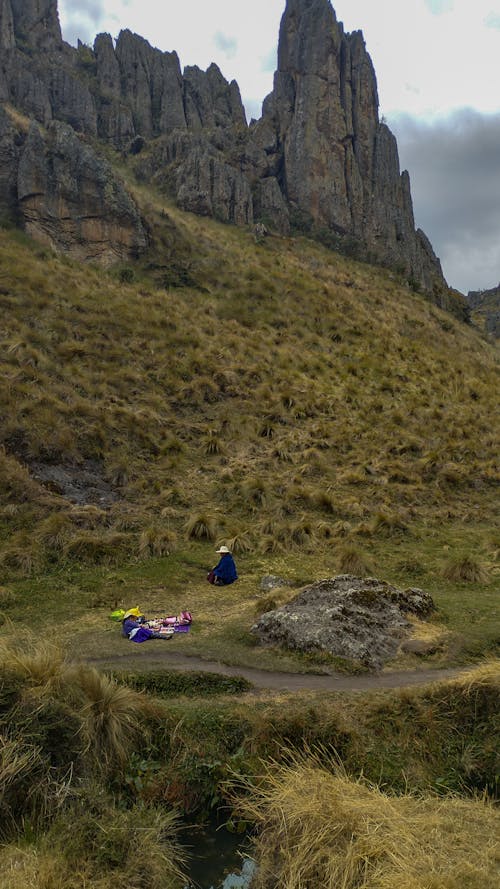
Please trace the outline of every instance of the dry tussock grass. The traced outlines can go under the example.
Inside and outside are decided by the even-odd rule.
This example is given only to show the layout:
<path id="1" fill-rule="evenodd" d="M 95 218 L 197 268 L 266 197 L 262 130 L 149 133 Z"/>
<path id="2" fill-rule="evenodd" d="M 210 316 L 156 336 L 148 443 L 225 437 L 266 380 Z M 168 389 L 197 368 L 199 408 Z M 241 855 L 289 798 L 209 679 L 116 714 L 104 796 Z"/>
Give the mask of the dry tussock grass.
<path id="1" fill-rule="evenodd" d="M 459 675 L 459 677 L 448 681 L 447 685 L 464 691 L 469 694 L 480 688 L 490 688 L 497 691 L 500 695 L 500 658 L 491 658 L 480 665 Z"/>
<path id="2" fill-rule="evenodd" d="M 90 755 L 96 766 L 106 769 L 119 767 L 124 764 L 140 731 L 145 715 L 151 712 L 152 705 L 145 696 L 117 683 L 112 679 L 94 669 L 83 664 L 77 665 L 67 663 L 61 648 L 44 640 L 37 640 L 28 630 L 20 633 L 7 633 L 0 643 L 0 672 L 5 675 L 17 677 L 23 685 L 22 699 L 31 703 L 34 716 L 38 707 L 53 694 L 69 705 L 81 722 L 81 730 L 86 740 L 86 753 Z"/>
<path id="3" fill-rule="evenodd" d="M 498 831 L 500 827 L 500 813 L 483 801 L 421 799 L 412 796 L 390 797 L 377 788 L 350 779 L 332 762 L 332 771 L 324 768 L 324 756 L 294 756 L 288 765 L 271 765 L 239 806 L 242 814 L 258 827 L 256 889 L 273 889 L 278 885 L 293 889 L 395 889 L 420 889 L 445 886 L 449 889 L 496 889 L 498 876 Z"/>
<path id="4" fill-rule="evenodd" d="M 186 883 L 186 858 L 177 841 L 177 826 L 175 815 L 171 812 L 134 807 L 127 811 L 113 810 L 101 800 L 88 805 L 88 812 L 83 812 L 75 805 L 75 811 L 68 812 L 66 818 L 56 821 L 46 835 L 30 846 L 12 843 L 4 847 L 0 864 L 0 882 L 3 889 L 110 889 L 128 889 L 131 885 L 136 889 L 181 889 Z"/>
<path id="5" fill-rule="evenodd" d="M 383 508 L 385 516 L 372 530 L 378 536 L 405 534 L 404 506 L 414 505 L 417 520 L 440 519 L 441 504 L 456 514 L 480 498 L 484 519 L 491 514 L 498 469 L 493 421 L 497 398 L 497 356 L 472 330 L 453 323 L 445 336 L 442 312 L 398 286 L 384 271 L 363 267 L 305 240 L 267 239 L 265 249 L 256 246 L 248 232 L 191 217 L 170 206 L 162 223 L 162 201 L 136 186 L 139 201 L 153 214 L 155 231 L 171 254 L 179 249 L 193 275 L 193 286 L 168 289 L 144 268 L 133 268 L 138 284 L 124 287 L 113 272 L 106 275 L 56 257 L 42 257 L 30 243 L 0 231 L 5 341 L 0 370 L 7 383 L 0 393 L 0 413 L 7 418 L 0 432 L 0 508 L 15 505 L 20 509 L 18 527 L 30 530 L 59 508 L 19 462 L 98 460 L 119 496 L 103 521 L 108 531 L 119 530 L 123 500 L 137 504 L 141 530 L 149 525 L 160 490 L 171 484 L 184 493 L 171 525 L 181 538 L 196 509 L 212 514 L 219 506 L 222 471 L 236 486 L 228 495 L 235 521 L 245 527 L 259 510 L 273 515 L 283 503 L 312 523 L 326 516 L 365 518 Z M 79 510 L 72 527 L 44 526 L 40 539 L 0 539 L 5 571 L 27 575 L 60 561 L 104 562 L 113 558 L 108 545 L 77 533 L 100 528 Z M 157 554 L 157 548 L 130 536 L 118 548 L 131 557 Z M 214 539 L 204 526 L 187 530 L 188 539 Z M 475 446 L 471 430 L 481 430 L 481 449 Z M 304 534 L 294 544 L 308 548 L 311 535 Z M 476 498 L 473 480 L 484 486 Z M 294 485 L 301 488 L 300 502 L 295 501 Z M 314 543 L 326 547 L 327 536 Z"/>
<path id="6" fill-rule="evenodd" d="M 132 748 L 132 743 L 137 737 L 141 729 L 141 723 L 150 706 L 145 696 L 117 683 L 113 680 L 94 669 L 82 665 L 68 668 L 64 675 L 64 681 L 67 687 L 67 694 L 75 695 L 81 705 L 80 714 L 83 719 L 83 730 L 87 739 L 86 750 L 92 754 L 97 763 L 103 763 L 107 766 L 115 764 L 124 765 Z"/>
<path id="7" fill-rule="evenodd" d="M 475 558 L 471 556 L 463 556 L 451 560 L 444 568 L 442 573 L 444 578 L 450 581 L 462 583 L 484 583 L 488 581 L 488 573 L 482 564 Z"/>
<path id="8" fill-rule="evenodd" d="M 51 687 L 58 685 L 65 667 L 65 661 L 62 649 L 46 640 L 39 640 L 35 642 L 31 631 L 14 628 L 12 623 L 8 622 L 4 628 L 4 634 L 0 641 L 0 670 L 16 676 L 28 686 L 38 686 L 49 691 Z"/>
<path id="9" fill-rule="evenodd" d="M 366 556 L 355 547 L 351 545 L 346 545 L 339 548 L 337 552 L 337 569 L 340 574 L 350 574 L 358 576 L 365 576 L 373 573 L 370 561 Z"/>

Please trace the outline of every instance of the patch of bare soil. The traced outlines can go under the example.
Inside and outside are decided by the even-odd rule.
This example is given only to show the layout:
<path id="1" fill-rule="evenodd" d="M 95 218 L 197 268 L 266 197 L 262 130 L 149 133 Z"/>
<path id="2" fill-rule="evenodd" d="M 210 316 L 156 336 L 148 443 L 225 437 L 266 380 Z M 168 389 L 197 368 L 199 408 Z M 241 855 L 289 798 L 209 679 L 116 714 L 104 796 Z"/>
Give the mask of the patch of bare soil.
<path id="1" fill-rule="evenodd" d="M 95 505 L 105 508 L 117 501 L 118 495 L 116 490 L 106 477 L 102 466 L 98 461 L 87 460 L 82 463 L 60 463 L 56 464 L 33 461 L 28 465 L 33 478 L 53 493 L 59 494 L 72 503 L 78 505 Z"/>

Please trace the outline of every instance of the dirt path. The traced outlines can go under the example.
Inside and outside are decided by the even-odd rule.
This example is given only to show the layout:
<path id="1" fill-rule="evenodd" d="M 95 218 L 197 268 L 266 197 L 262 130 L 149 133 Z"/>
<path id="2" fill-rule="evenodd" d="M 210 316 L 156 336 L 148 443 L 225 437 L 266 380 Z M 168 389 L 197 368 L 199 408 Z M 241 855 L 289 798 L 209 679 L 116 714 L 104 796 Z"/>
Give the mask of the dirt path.
<path id="1" fill-rule="evenodd" d="M 86 661 L 92 665 L 117 670 L 142 672 L 161 669 L 185 671 L 190 670 L 229 676 L 240 676 L 252 683 L 256 689 L 266 689 L 286 691 L 301 690 L 326 691 L 363 691 L 381 689 L 393 689 L 426 684 L 451 678 L 465 672 L 468 668 L 430 669 L 372 674 L 366 674 L 355 676 L 336 673 L 325 675 L 288 673 L 262 670 L 246 667 L 230 666 L 217 662 L 207 661 L 195 656 L 187 656 L 179 653 L 165 651 L 152 654 L 138 650 L 135 655 L 122 655 L 111 657 L 96 658 Z"/>

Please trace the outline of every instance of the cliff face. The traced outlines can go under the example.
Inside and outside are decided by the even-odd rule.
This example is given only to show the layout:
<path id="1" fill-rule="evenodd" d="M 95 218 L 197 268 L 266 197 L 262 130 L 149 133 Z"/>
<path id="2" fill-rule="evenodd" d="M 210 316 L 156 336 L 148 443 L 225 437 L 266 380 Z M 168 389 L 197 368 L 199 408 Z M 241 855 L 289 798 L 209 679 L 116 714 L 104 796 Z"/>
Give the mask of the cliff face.
<path id="1" fill-rule="evenodd" d="M 432 289 L 433 281 L 442 279 L 441 267 L 435 256 L 423 249 L 415 229 L 408 174 L 400 175 L 396 141 L 387 127 L 379 121 L 376 77 L 360 31 L 346 36 L 327 0 L 289 0 L 281 22 L 277 68 L 273 92 L 264 105 L 264 120 L 275 135 L 274 167 L 278 172 L 279 184 L 289 206 L 311 220 L 314 226 L 329 229 L 345 239 L 350 238 L 362 245 L 368 257 L 402 268 L 426 289 Z"/>
<path id="2" fill-rule="evenodd" d="M 177 54 L 155 50 L 144 39 L 126 30 L 121 32 L 115 46 L 109 35 L 99 34 L 92 49 L 80 44 L 75 50 L 62 41 L 55 0 L 0 0 L 0 101 L 7 102 L 45 126 L 57 121 L 68 125 L 79 134 L 103 140 L 133 155 L 137 175 L 171 194 L 182 208 L 242 225 L 262 221 L 283 235 L 296 228 L 329 237 L 332 245 L 353 250 L 359 257 L 396 267 L 429 293 L 447 289 L 440 264 L 424 234 L 415 230 L 408 174 L 400 173 L 396 141 L 387 127 L 379 121 L 376 78 L 361 32 L 346 35 L 328 0 L 288 0 L 280 27 L 278 61 L 273 90 L 264 102 L 262 119 L 247 126 L 238 84 L 227 82 L 215 64 L 205 72 L 194 66 L 181 71 Z M 50 153 L 53 134 L 44 147 Z"/>
<path id="3" fill-rule="evenodd" d="M 35 121 L 30 124 L 16 115 L 0 109 L 0 214 L 16 221 L 31 235 L 41 242 L 78 260 L 93 261 L 105 266 L 139 256 L 148 245 L 148 232 L 132 199 L 114 175 L 110 166 L 96 155 L 67 124 L 52 121 L 44 133 Z"/>
<path id="4" fill-rule="evenodd" d="M 474 317 L 482 322 L 484 328 L 494 339 L 500 339 L 500 284 L 493 288 L 477 291 L 469 291 L 467 295 L 467 301 Z"/>

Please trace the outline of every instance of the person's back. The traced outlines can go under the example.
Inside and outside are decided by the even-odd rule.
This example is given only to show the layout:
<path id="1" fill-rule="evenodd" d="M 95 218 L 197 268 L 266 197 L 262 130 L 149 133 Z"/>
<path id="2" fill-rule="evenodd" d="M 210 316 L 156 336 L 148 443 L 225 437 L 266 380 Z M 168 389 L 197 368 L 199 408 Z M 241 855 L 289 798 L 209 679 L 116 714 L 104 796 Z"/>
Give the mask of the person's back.
<path id="1" fill-rule="evenodd" d="M 233 557 L 227 546 L 221 546 L 217 552 L 221 557 L 218 563 L 213 570 L 215 585 L 228 585 L 236 581 L 238 578 L 236 567 Z"/>

